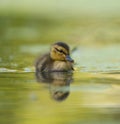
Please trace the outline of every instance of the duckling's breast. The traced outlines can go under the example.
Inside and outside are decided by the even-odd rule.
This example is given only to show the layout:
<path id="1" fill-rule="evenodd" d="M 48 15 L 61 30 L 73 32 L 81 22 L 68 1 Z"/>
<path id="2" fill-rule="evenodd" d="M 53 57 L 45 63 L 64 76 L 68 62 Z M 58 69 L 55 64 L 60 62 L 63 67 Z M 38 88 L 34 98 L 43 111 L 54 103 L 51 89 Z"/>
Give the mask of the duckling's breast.
<path id="1" fill-rule="evenodd" d="M 53 64 L 52 71 L 71 71 L 73 67 L 71 62 L 59 61 L 55 61 Z"/>

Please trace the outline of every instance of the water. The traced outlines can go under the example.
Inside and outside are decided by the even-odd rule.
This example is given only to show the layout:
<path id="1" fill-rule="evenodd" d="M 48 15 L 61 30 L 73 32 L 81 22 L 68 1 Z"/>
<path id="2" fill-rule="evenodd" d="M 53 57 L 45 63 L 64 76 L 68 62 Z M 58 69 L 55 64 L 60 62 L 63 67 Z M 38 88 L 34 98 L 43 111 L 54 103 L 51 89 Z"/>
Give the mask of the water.
<path id="1" fill-rule="evenodd" d="M 106 78 L 101 76 L 97 76 L 93 74 L 79 73 L 75 72 L 73 76 L 69 74 L 68 76 L 59 75 L 55 75 L 53 80 L 49 82 L 41 82 L 37 77 L 37 81 L 34 73 L 11 73 L 0 73 L 0 114 L 1 112 L 0 120 L 2 124 L 15 124 L 13 123 L 22 124 L 45 123 L 45 124 L 68 123 L 66 124 L 81 123 L 97 124 L 101 123 L 108 124 L 115 124 L 119 123 L 120 119 L 120 98 L 119 100 L 120 94 L 120 85 L 118 79 Z M 61 95 L 63 92 L 64 96 Z"/>
<path id="2" fill-rule="evenodd" d="M 39 52 L 38 46 L 24 46 L 26 45 L 18 47 L 17 53 L 12 54 L 10 53 L 5 55 L 9 56 L 8 58 L 1 55 L 0 61 L 1 65 L 0 70 L 0 121 L 1 124 L 31 124 L 35 123 L 51 124 L 102 124 L 120 124 L 120 63 L 120 58 L 118 54 L 120 51 L 119 46 L 109 46 L 97 48 L 85 48 L 80 47 L 73 51 L 72 56 L 75 60 L 75 70 L 73 74 L 69 73 L 57 73 L 45 74 L 35 73 L 33 64 L 36 56 Z M 40 46 L 44 53 L 48 47 L 44 45 Z M 19 54 L 24 53 L 21 55 Z"/>

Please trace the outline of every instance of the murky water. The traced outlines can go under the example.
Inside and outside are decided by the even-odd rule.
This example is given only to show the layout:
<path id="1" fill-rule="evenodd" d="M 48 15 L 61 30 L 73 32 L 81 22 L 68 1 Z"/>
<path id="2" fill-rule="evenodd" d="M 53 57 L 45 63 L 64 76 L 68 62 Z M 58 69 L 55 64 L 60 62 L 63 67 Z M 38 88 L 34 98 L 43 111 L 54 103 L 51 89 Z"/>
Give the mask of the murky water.
<path id="1" fill-rule="evenodd" d="M 40 51 L 36 48 L 39 46 L 20 46 L 18 52 L 13 54 L 9 53 L 10 54 L 6 53 L 9 57 L 4 58 L 1 53 L 0 64 L 1 62 L 0 73 L 0 124 L 31 124 L 35 123 L 46 124 L 104 124 L 120 124 L 120 61 L 120 57 L 118 54 L 120 51 L 119 46 L 113 46 L 97 48 L 79 48 L 72 53 L 72 57 L 76 60 L 75 67 L 75 72 L 71 73 L 59 73 L 43 74 L 37 73 L 35 74 L 33 65 L 31 64 L 34 60 L 36 55 Z M 41 51 L 45 51 L 47 46 L 41 46 Z M 23 55 L 19 56 L 21 52 Z M 26 57 L 23 59 L 20 57 Z"/>

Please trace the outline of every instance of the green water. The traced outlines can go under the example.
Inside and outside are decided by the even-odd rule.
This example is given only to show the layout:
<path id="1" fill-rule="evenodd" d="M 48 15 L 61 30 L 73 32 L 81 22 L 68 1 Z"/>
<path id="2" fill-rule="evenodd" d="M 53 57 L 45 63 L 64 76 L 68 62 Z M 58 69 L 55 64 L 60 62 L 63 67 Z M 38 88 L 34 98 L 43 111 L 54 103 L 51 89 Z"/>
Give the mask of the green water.
<path id="1" fill-rule="evenodd" d="M 102 124 L 120 124 L 120 54 L 120 49 L 119 40 L 120 42 L 119 18 L 99 19 L 82 17 L 78 19 L 74 18 L 60 19 L 45 17 L 21 17 L 14 15 L 16 16 L 1 16 L 0 19 L 0 89 L 0 124 L 40 124 Z M 60 73 L 50 74 L 35 74 L 34 63 L 36 58 L 40 55 L 44 53 L 49 50 L 50 44 L 58 40 L 66 41 L 70 45 L 71 49 L 74 49 L 71 54 L 72 58 L 76 61 L 74 66 L 75 70 L 72 74 L 64 74 Z"/>
<path id="2" fill-rule="evenodd" d="M 31 124 L 35 123 L 54 124 L 99 124 L 119 124 L 120 120 L 120 72 L 120 65 L 119 63 L 120 59 L 118 54 L 117 54 L 120 50 L 118 46 L 112 46 L 96 48 L 80 47 L 72 53 L 72 56 L 75 60 L 75 72 L 72 74 L 67 74 L 57 73 L 49 75 L 45 75 L 35 74 L 33 64 L 36 56 L 38 55 L 39 51 L 45 52 L 49 45 L 29 46 L 24 45 L 17 48 L 18 53 L 13 55 L 7 54 L 9 57 L 7 58 L 1 57 L 0 78 L 0 124 Z M 41 48 L 40 50 L 37 48 Z"/>
<path id="3" fill-rule="evenodd" d="M 6 72 L 4 73 L 0 73 L 0 115 L 1 113 L 0 120 L 0 124 L 31 124 L 35 123 L 56 124 L 56 123 L 61 124 L 71 124 L 75 123 L 78 124 L 80 123 L 85 124 L 89 123 L 90 124 L 102 124 L 100 123 L 109 124 L 119 124 L 120 120 L 120 98 L 119 100 L 120 94 L 120 83 L 119 85 L 120 80 L 115 78 L 107 77 L 98 74 L 94 74 L 77 72 L 74 73 L 73 77 L 62 77 L 57 75 L 57 79 L 55 79 L 49 83 L 44 83 L 36 81 L 35 73 L 26 72 L 18 73 L 14 72 L 12 73 Z M 59 100 L 55 98 L 55 92 L 57 91 L 69 92 L 64 99 Z"/>

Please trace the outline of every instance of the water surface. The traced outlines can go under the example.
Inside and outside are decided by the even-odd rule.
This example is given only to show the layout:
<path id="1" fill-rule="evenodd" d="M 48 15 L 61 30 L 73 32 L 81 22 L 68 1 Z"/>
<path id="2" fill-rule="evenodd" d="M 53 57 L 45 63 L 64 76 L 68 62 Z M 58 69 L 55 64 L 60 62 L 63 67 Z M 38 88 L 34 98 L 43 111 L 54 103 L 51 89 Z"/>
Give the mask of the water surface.
<path id="1" fill-rule="evenodd" d="M 35 48 L 39 46 L 21 46 L 17 52 L 19 53 L 13 55 L 7 54 L 10 57 L 6 58 L 1 56 L 0 81 L 0 124 L 31 124 L 35 123 L 54 124 L 107 124 L 119 124 L 120 122 L 120 75 L 120 66 L 119 61 L 120 59 L 118 53 L 120 48 L 116 46 L 103 47 L 99 48 L 77 48 L 72 54 L 72 56 L 75 60 L 75 70 L 73 74 L 67 73 L 55 73 L 45 74 L 35 73 L 33 64 L 31 64 L 35 58 L 35 56 L 40 52 Z M 49 46 L 41 46 L 41 52 L 43 49 L 43 53 Z M 19 57 L 29 55 L 28 58 L 26 57 L 21 62 Z M 20 53 L 25 53 L 21 56 Z M 103 54 L 98 54 L 101 52 Z"/>

